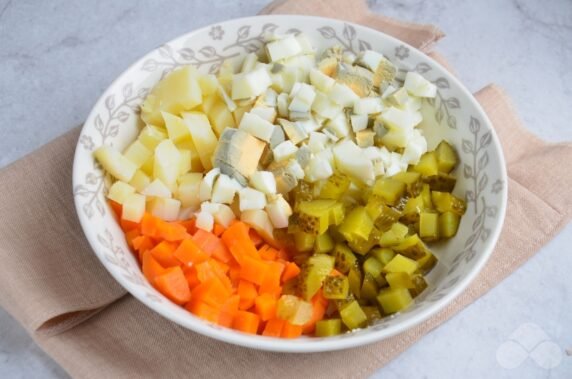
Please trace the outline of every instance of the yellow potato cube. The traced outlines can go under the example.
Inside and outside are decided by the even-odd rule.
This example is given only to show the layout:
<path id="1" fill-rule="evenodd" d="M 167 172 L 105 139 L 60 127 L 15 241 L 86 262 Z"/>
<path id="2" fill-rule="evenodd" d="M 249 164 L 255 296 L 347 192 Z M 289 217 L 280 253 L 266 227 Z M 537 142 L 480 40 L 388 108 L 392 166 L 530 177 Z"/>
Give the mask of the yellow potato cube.
<path id="1" fill-rule="evenodd" d="M 97 160 L 103 167 L 106 171 L 116 178 L 125 182 L 129 182 L 137 170 L 137 166 L 120 153 L 109 146 L 102 146 L 95 151 L 94 155 Z"/>
<path id="2" fill-rule="evenodd" d="M 163 140 L 167 138 L 167 133 L 165 129 L 151 125 L 146 125 L 141 131 L 138 138 L 139 141 L 150 150 L 154 150 L 157 145 Z"/>
<path id="3" fill-rule="evenodd" d="M 183 115 L 183 119 L 189 130 L 190 131 L 192 140 L 198 152 L 202 164 L 205 170 L 209 170 L 213 167 L 212 162 L 213 154 L 217 146 L 217 139 L 212 129 L 209 121 L 205 114 L 200 112 L 185 112 Z"/>
<path id="4" fill-rule="evenodd" d="M 120 204 L 123 204 L 126 198 L 130 195 L 135 192 L 135 188 L 128 184 L 124 182 L 120 181 L 116 181 L 109 189 L 107 197 L 112 200 Z"/>
<path id="5" fill-rule="evenodd" d="M 146 203 L 146 199 L 145 196 L 136 193 L 132 193 L 124 200 L 122 210 L 122 219 L 138 223 L 144 215 Z"/>
<path id="6" fill-rule="evenodd" d="M 180 141 L 190 137 L 190 133 L 187 127 L 181 118 L 167 112 L 161 112 L 164 120 L 168 135 L 169 139 L 170 139 L 175 143 L 181 142 Z"/>
<path id="7" fill-rule="evenodd" d="M 139 169 L 154 153 L 141 142 L 141 141 L 137 140 L 130 144 L 124 152 L 124 156 L 137 166 Z"/>
<path id="8" fill-rule="evenodd" d="M 147 174 L 146 174 L 141 170 L 137 170 L 134 175 L 129 184 L 130 185 L 135 188 L 136 191 L 140 192 L 150 184 L 151 180 Z"/>
<path id="9" fill-rule="evenodd" d="M 179 151 L 171 140 L 164 140 L 159 144 L 155 150 L 153 177 L 159 179 L 173 192 L 176 188 L 176 182 L 179 175 L 181 155 Z"/>
<path id="10" fill-rule="evenodd" d="M 148 124 L 163 126 L 165 123 L 160 111 L 165 111 L 176 115 L 200 105 L 202 100 L 202 92 L 198 80 L 198 75 L 195 67 L 188 65 L 174 71 L 168 75 L 155 86 L 145 100 L 141 107 L 141 116 L 144 122 Z"/>

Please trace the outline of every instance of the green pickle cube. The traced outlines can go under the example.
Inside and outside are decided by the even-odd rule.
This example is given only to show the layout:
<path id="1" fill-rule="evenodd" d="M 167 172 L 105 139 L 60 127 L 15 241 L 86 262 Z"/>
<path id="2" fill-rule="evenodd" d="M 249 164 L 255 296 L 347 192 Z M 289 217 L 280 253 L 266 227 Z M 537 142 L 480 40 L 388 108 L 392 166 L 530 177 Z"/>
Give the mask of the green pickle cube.
<path id="1" fill-rule="evenodd" d="M 322 320 L 317 322 L 315 328 L 315 335 L 318 337 L 324 337 L 333 336 L 341 334 L 342 323 L 341 319 L 335 318 L 337 319 L 332 319 Z"/>
<path id="2" fill-rule="evenodd" d="M 361 308 L 357 301 L 354 300 L 348 304 L 343 307 L 340 311 L 340 315 L 343 322 L 347 328 L 351 330 L 359 328 L 365 325 L 367 321 L 367 317 Z"/>
<path id="3" fill-rule="evenodd" d="M 406 309 L 411 304 L 413 300 L 411 294 L 407 288 L 389 288 L 387 289 L 381 290 L 377 298 L 378 303 L 386 314 L 391 314 Z"/>

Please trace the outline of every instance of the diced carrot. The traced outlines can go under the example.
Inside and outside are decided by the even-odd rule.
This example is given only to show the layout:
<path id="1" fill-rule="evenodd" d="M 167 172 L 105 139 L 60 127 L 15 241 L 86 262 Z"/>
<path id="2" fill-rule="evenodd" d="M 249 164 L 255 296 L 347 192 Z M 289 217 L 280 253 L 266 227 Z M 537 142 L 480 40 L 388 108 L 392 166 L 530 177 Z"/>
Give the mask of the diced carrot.
<path id="1" fill-rule="evenodd" d="M 153 248 L 155 244 L 153 240 L 150 237 L 142 235 L 139 235 L 132 240 L 133 248 L 138 251 L 140 252 L 152 249 Z"/>
<path id="2" fill-rule="evenodd" d="M 220 237 L 225 230 L 225 229 L 222 225 L 215 223 L 213 229 L 213 234 L 218 237 Z"/>
<path id="3" fill-rule="evenodd" d="M 122 216 L 122 205 L 112 200 L 108 200 L 108 202 L 115 215 L 118 220 L 120 220 Z"/>
<path id="4" fill-rule="evenodd" d="M 262 334 L 262 335 L 270 337 L 281 337 L 283 327 L 285 323 L 285 321 L 281 319 L 275 318 L 268 320 L 268 321 Z"/>
<path id="5" fill-rule="evenodd" d="M 264 243 L 264 241 L 257 231 L 251 228 L 249 231 L 249 236 L 252 242 L 255 246 L 256 247 L 258 247 Z"/>
<path id="6" fill-rule="evenodd" d="M 154 284 L 155 278 L 160 275 L 164 274 L 167 270 L 151 255 L 150 251 L 144 251 L 142 259 L 142 271 L 144 275 L 151 284 Z"/>
<path id="7" fill-rule="evenodd" d="M 219 279 L 215 277 L 208 280 L 200 284 L 192 290 L 191 302 L 204 302 L 212 306 L 219 307 L 223 305 L 230 296 L 230 293 L 225 286 L 221 283 Z"/>
<path id="8" fill-rule="evenodd" d="M 252 242 L 249 235 L 249 227 L 243 222 L 238 221 L 229 226 L 222 236 L 222 240 L 232 255 L 239 264 L 242 264 L 243 256 L 259 257 L 256 247 Z"/>
<path id="9" fill-rule="evenodd" d="M 244 280 L 240 280 L 238 285 L 237 292 L 240 298 L 239 309 L 246 310 L 252 307 L 256 298 L 258 294 L 255 285 L 250 282 Z"/>
<path id="10" fill-rule="evenodd" d="M 186 266 L 188 267 L 183 266 L 183 271 L 185 275 L 185 277 L 188 283 L 191 290 L 201 283 L 198 278 L 196 267 L 192 266 L 190 267 Z"/>
<path id="11" fill-rule="evenodd" d="M 140 236 L 139 230 L 137 229 L 132 229 L 125 232 L 125 238 L 127 243 L 130 248 L 134 248 L 133 241 L 136 238 Z"/>
<path id="12" fill-rule="evenodd" d="M 215 268 L 220 272 L 225 275 L 229 272 L 230 267 L 229 265 L 219 261 L 215 259 L 213 259 L 212 258 L 211 263 L 213 266 Z"/>
<path id="13" fill-rule="evenodd" d="M 120 226 L 122 230 L 126 233 L 132 230 L 138 230 L 140 226 L 140 224 L 138 223 L 122 219 L 120 221 Z"/>
<path id="14" fill-rule="evenodd" d="M 255 311 L 260 317 L 261 321 L 266 321 L 276 317 L 276 312 L 277 300 L 273 295 L 269 294 L 260 294 L 255 300 Z"/>
<path id="15" fill-rule="evenodd" d="M 251 312 L 243 311 L 238 311 L 235 315 L 232 324 L 232 328 L 246 333 L 256 334 L 257 333 L 260 320 L 259 316 Z"/>
<path id="16" fill-rule="evenodd" d="M 157 218 L 153 216 L 149 213 L 145 212 L 141 220 L 141 234 L 152 238 L 158 238 L 157 229 Z"/>
<path id="17" fill-rule="evenodd" d="M 240 275 L 241 279 L 247 280 L 258 285 L 262 284 L 266 273 L 266 271 L 269 267 L 269 265 L 261 260 L 248 256 L 243 256 L 242 261 Z"/>
<path id="18" fill-rule="evenodd" d="M 194 302 L 190 301 L 185 307 L 188 311 L 201 318 L 214 323 L 218 323 L 220 315 L 220 311 L 215 307 L 206 303 L 202 302 Z"/>
<path id="19" fill-rule="evenodd" d="M 188 266 L 201 263 L 209 259 L 209 254 L 200 249 L 198 245 L 191 239 L 184 239 L 180 244 L 173 254 L 174 257 L 182 263 Z"/>
<path id="20" fill-rule="evenodd" d="M 276 260 L 278 256 L 278 250 L 275 249 L 267 245 L 264 245 L 259 251 L 261 258 L 265 260 L 272 261 Z"/>
<path id="21" fill-rule="evenodd" d="M 329 275 L 332 276 L 342 276 L 343 274 L 334 268 L 334 270 L 333 268 Z"/>
<path id="22" fill-rule="evenodd" d="M 188 234 L 193 235 L 195 234 L 197 230 L 196 223 L 196 219 L 192 218 L 194 219 L 191 219 L 177 222 L 179 223 L 179 224 L 186 228 Z"/>
<path id="23" fill-rule="evenodd" d="M 238 285 L 240 278 L 240 266 L 230 266 L 228 276 L 234 288 L 238 287 Z"/>
<path id="24" fill-rule="evenodd" d="M 277 258 L 285 261 L 289 261 L 291 260 L 290 255 L 286 249 L 285 248 L 282 248 L 278 249 L 278 256 Z"/>
<path id="25" fill-rule="evenodd" d="M 238 307 L 240 299 L 238 295 L 233 295 L 221 306 L 218 320 L 218 324 L 227 327 L 231 328 L 234 317 L 238 311 Z"/>
<path id="26" fill-rule="evenodd" d="M 177 266 L 167 269 L 165 273 L 155 277 L 155 287 L 165 296 L 177 304 L 181 305 L 187 302 L 191 299 L 191 291 L 181 268 Z"/>
<path id="27" fill-rule="evenodd" d="M 280 282 L 282 273 L 284 269 L 284 264 L 280 262 L 271 261 L 266 263 L 267 269 L 266 269 L 262 283 L 260 284 L 259 293 L 262 294 L 266 293 L 275 295 L 280 294 Z"/>
<path id="28" fill-rule="evenodd" d="M 214 278 L 218 277 L 217 276 L 210 262 L 210 260 L 206 260 L 208 261 L 205 261 L 195 265 L 196 270 L 197 272 L 197 276 L 200 282 L 203 283 L 210 279 Z"/>
<path id="29" fill-rule="evenodd" d="M 204 251 L 209 253 L 212 257 L 217 259 L 225 263 L 229 262 L 233 258 L 225 245 L 218 237 L 213 234 L 208 232 L 201 229 L 198 229 L 196 233 L 193 235 L 192 240 Z"/>
<path id="30" fill-rule="evenodd" d="M 301 336 L 302 332 L 302 326 L 290 324 L 289 322 L 285 321 L 285 322 L 282 329 L 281 336 L 283 338 L 297 338 Z"/>
<path id="31" fill-rule="evenodd" d="M 154 258 L 165 268 L 179 266 L 180 263 L 173 255 L 177 248 L 178 247 L 176 243 L 165 241 L 158 244 L 150 251 Z"/>
<path id="32" fill-rule="evenodd" d="M 159 237 L 167 241 L 180 241 L 186 238 L 190 237 L 185 227 L 177 223 L 171 222 L 166 222 L 162 220 L 158 220 L 157 227 L 157 232 Z"/>
<path id="33" fill-rule="evenodd" d="M 281 279 L 282 283 L 284 283 L 298 276 L 301 270 L 300 269 L 296 263 L 292 262 L 288 262 L 285 266 Z"/>

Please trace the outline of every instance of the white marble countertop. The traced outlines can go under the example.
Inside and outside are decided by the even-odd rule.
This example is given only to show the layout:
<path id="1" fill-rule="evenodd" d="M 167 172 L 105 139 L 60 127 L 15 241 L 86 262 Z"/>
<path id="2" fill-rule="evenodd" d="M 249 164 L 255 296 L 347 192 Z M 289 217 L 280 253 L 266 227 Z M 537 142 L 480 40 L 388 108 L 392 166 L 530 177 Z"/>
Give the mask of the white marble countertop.
<path id="1" fill-rule="evenodd" d="M 80 123 L 87 115 L 92 105 L 109 83 L 133 61 L 161 43 L 197 27 L 232 18 L 253 15 L 266 4 L 267 0 L 245 1 L 226 0 L 128 1 L 64 1 L 0 0 L 0 167 L 6 165 Z M 520 269 L 494 289 L 376 373 L 374 378 L 568 378 L 572 377 L 572 283 L 570 279 L 572 235 L 571 224 L 563 232 Z M 474 91 L 491 82 L 501 84 L 512 97 L 522 118 L 529 129 L 550 141 L 572 141 L 572 1 L 499 0 L 471 1 L 380 0 L 369 2 L 374 11 L 408 20 L 438 24 L 448 35 L 437 48 L 447 56 L 468 88 Z M 66 373 L 36 346 L 14 319 L 0 309 L 0 378 L 67 378 Z M 535 347 L 538 335 L 553 342 L 542 344 L 543 350 Z"/>

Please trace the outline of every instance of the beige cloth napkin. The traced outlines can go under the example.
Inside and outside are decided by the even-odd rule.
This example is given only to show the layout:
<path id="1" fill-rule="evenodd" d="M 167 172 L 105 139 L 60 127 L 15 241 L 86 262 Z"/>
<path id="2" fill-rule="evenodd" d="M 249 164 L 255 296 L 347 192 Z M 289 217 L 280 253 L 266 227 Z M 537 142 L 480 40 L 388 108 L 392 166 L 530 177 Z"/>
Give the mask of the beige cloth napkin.
<path id="1" fill-rule="evenodd" d="M 189 377 L 263 378 L 322 377 L 333 378 L 364 377 L 391 360 L 423 336 L 484 294 L 521 265 L 557 233 L 572 218 L 572 172 L 562 165 L 554 163 L 572 161 L 572 144 L 549 144 L 538 139 L 524 129 L 506 95 L 497 86 L 489 86 L 475 94 L 493 123 L 502 143 L 508 164 L 509 180 L 509 200 L 505 225 L 499 242 L 492 257 L 480 275 L 466 291 L 438 315 L 406 332 L 379 343 L 346 351 L 315 354 L 280 354 L 247 349 L 216 341 L 182 328 L 154 313 L 125 292 L 109 275 L 97 260 L 84 238 L 75 213 L 71 189 L 71 170 L 74 150 L 80 128 L 74 129 L 35 152 L 0 171 L 0 212 L 3 222 L 0 227 L 0 304 L 24 326 L 42 348 L 75 378 L 166 378 Z M 427 51 L 443 34 L 435 27 L 403 23 L 369 13 L 363 1 L 278 1 L 266 8 L 266 12 L 316 14 L 344 18 L 391 34 Z M 431 53 L 434 58 L 446 64 L 438 55 Z"/>

